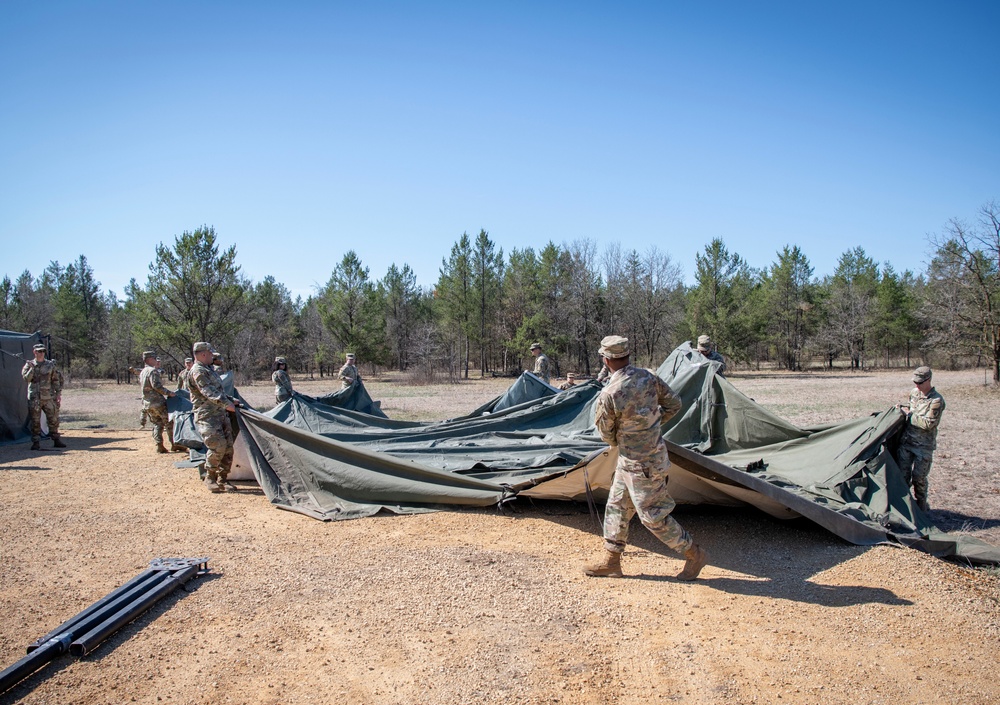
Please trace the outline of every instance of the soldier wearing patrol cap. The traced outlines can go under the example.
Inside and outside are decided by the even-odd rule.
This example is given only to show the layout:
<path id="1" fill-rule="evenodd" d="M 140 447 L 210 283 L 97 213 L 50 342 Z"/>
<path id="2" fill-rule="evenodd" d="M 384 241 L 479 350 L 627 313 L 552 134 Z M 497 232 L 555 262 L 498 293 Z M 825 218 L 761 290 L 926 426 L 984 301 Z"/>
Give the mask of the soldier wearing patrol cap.
<path id="1" fill-rule="evenodd" d="M 225 393 L 220 375 L 212 368 L 213 350 L 208 342 L 196 342 L 193 347 L 195 362 L 188 377 L 195 424 L 204 441 L 206 448 L 205 469 L 206 473 L 205 484 L 214 493 L 237 490 L 235 486 L 227 482 L 233 460 L 233 448 L 234 436 L 229 413 L 235 413 L 235 402 Z"/>
<path id="2" fill-rule="evenodd" d="M 601 577 L 622 577 L 621 556 L 627 544 L 630 520 L 637 513 L 644 526 L 669 547 L 685 556 L 685 564 L 677 579 L 694 581 L 707 561 L 707 554 L 670 515 L 676 504 L 667 490 L 668 454 L 661 433 L 661 424 L 673 417 L 681 408 L 681 400 L 660 377 L 649 371 L 630 365 L 629 339 L 613 335 L 601 340 L 600 353 L 611 371 L 611 377 L 596 401 L 595 425 L 604 441 L 618 449 L 618 458 L 606 508 L 604 525 L 605 557 L 603 562 L 585 567 L 586 575 Z"/>
<path id="3" fill-rule="evenodd" d="M 55 448 L 65 448 L 59 432 L 59 408 L 61 404 L 62 378 L 57 369 L 54 361 L 46 359 L 46 345 L 39 343 L 33 346 L 34 359 L 26 362 L 22 369 L 22 377 L 28 384 L 28 399 L 31 418 L 32 450 L 40 450 L 41 426 L 41 416 L 44 411 L 48 427 L 48 432 Z"/>
<path id="4" fill-rule="evenodd" d="M 542 351 L 541 343 L 536 342 L 531 345 L 530 350 L 531 354 L 536 357 L 534 366 L 533 373 L 547 384 L 550 382 L 550 360 Z"/>
<path id="5" fill-rule="evenodd" d="M 288 374 L 286 358 L 280 356 L 275 358 L 272 368 L 272 380 L 275 385 L 275 399 L 278 404 L 291 398 L 293 391 L 292 383 Z"/>
<path id="6" fill-rule="evenodd" d="M 714 348 L 714 345 L 709 335 L 700 335 L 697 341 L 697 351 L 709 360 L 720 363 L 718 370 L 718 375 L 725 376 L 726 367 L 724 359 Z"/>
<path id="7" fill-rule="evenodd" d="M 166 398 L 176 396 L 163 385 L 160 370 L 160 363 L 154 351 L 143 351 L 144 367 L 140 373 L 139 382 L 143 398 L 143 411 L 147 420 L 152 423 L 152 436 L 156 444 L 156 453 L 169 453 L 163 442 L 163 433 L 166 428 L 170 439 L 171 451 L 177 451 L 173 444 L 172 435 L 172 424 L 169 420 L 166 404 Z"/>
<path id="8" fill-rule="evenodd" d="M 345 364 L 340 368 L 339 375 L 342 382 L 342 389 L 345 389 L 361 379 L 359 372 L 356 365 L 356 354 L 347 352 Z"/>
<path id="9" fill-rule="evenodd" d="M 897 462 L 908 484 L 912 487 L 914 499 L 921 510 L 929 511 L 928 497 L 929 481 L 933 452 L 936 448 L 936 439 L 938 427 L 945 407 L 945 401 L 932 385 L 932 370 L 926 366 L 920 366 L 914 371 L 912 379 L 915 386 L 910 393 L 908 405 L 896 405 L 906 418 L 906 423 L 897 453 Z"/>
<path id="10" fill-rule="evenodd" d="M 575 373 L 567 373 L 566 377 L 566 381 L 559 385 L 558 389 L 565 391 L 576 385 Z"/>
<path id="11" fill-rule="evenodd" d="M 190 391 L 188 385 L 188 380 L 192 366 L 193 368 L 194 359 L 190 357 L 186 357 L 184 361 L 185 368 L 178 373 L 177 384 L 177 391 L 186 390 Z"/>

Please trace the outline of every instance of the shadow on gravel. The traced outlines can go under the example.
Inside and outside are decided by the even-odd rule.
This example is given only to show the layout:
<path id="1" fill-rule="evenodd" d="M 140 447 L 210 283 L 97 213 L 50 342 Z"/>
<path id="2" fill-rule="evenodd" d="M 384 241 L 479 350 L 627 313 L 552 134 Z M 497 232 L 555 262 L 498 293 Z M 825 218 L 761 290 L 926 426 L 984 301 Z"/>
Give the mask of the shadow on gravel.
<path id="1" fill-rule="evenodd" d="M 709 553 L 709 564 L 697 583 L 729 593 L 789 600 L 833 607 L 873 603 L 891 605 L 908 605 L 913 603 L 882 587 L 859 585 L 850 586 L 825 585 L 820 581 L 812 581 L 813 576 L 864 554 L 869 548 L 849 544 L 808 520 L 780 521 L 754 509 L 680 506 L 673 515 Z M 627 579 L 680 583 L 675 577 L 682 565 L 682 558 L 664 545 L 635 519 L 630 526 L 629 544 L 621 562 Z M 529 513 L 594 535 L 594 557 L 599 556 L 603 546 L 601 535 L 584 504 L 534 503 Z M 656 575 L 637 574 L 634 558 L 662 555 L 663 561 L 654 560 Z M 737 576 L 712 576 L 712 567 L 741 574 Z M 643 567 L 650 571 L 650 561 L 643 560 Z"/>
<path id="2" fill-rule="evenodd" d="M 1000 527 L 1000 518 L 986 518 L 968 515 L 948 510 L 932 510 L 931 516 L 937 526 L 947 532 L 960 531 L 975 531 Z"/>
<path id="3" fill-rule="evenodd" d="M 18 702 L 27 696 L 41 683 L 64 670 L 72 667 L 76 661 L 95 661 L 99 662 L 109 655 L 118 647 L 175 605 L 179 600 L 184 598 L 190 593 L 196 592 L 203 583 L 222 577 L 220 573 L 209 572 L 190 581 L 184 586 L 162 599 L 134 620 L 121 628 L 105 640 L 90 654 L 79 659 L 75 659 L 67 653 L 61 655 L 5 693 L 0 693 L 0 704 Z"/>
<path id="4" fill-rule="evenodd" d="M 114 444 L 131 437 L 108 435 L 79 437 L 72 435 L 64 435 L 63 439 L 68 447 L 59 449 L 53 448 L 51 439 L 42 438 L 40 450 L 30 450 L 30 440 L 11 444 L 0 445 L 0 471 L 11 470 L 34 470 L 39 471 L 52 469 L 36 464 L 45 461 L 45 458 L 56 454 L 60 455 L 77 451 L 125 451 L 134 452 L 136 449 Z"/>

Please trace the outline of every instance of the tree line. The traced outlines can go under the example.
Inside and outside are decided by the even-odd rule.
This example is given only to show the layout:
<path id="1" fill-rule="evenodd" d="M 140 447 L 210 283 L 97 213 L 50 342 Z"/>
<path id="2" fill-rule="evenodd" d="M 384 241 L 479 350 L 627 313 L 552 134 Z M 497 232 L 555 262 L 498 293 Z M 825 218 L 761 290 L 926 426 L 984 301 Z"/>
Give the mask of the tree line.
<path id="1" fill-rule="evenodd" d="M 888 262 L 875 262 L 861 246 L 843 252 L 833 272 L 818 277 L 801 247 L 786 245 L 766 268 L 756 269 L 717 237 L 697 254 L 693 285 L 685 286 L 680 266 L 656 246 L 642 251 L 583 240 L 504 252 L 483 229 L 474 237 L 463 232 L 443 259 L 435 284 L 421 287 L 409 265 L 393 265 L 377 280 L 353 250 L 345 253 L 324 285 L 303 301 L 270 275 L 255 283 L 240 270 L 235 245 L 223 250 L 214 228 L 205 226 L 175 237 L 173 245 L 158 244 L 145 283 L 132 279 L 121 298 L 102 289 L 84 255 L 64 267 L 55 261 L 36 277 L 26 270 L 15 281 L 5 276 L 0 284 L 0 328 L 49 333 L 58 362 L 70 376 L 127 379 L 142 349 L 156 348 L 168 369 L 178 369 L 196 340 L 212 341 L 243 381 L 266 378 L 275 355 L 285 355 L 293 372 L 323 377 L 336 371 L 350 350 L 369 368 L 406 371 L 414 381 L 517 373 L 529 363 L 528 345 L 540 341 L 559 373 L 596 374 L 599 339 L 612 332 L 629 337 L 638 363 L 655 367 L 679 343 L 707 333 L 735 366 L 792 370 L 839 365 L 860 369 L 928 364 L 941 367 L 990 366 L 995 384 L 1000 384 L 1000 205 L 985 204 L 970 222 L 955 219 L 928 241 L 930 263 L 924 272 L 898 271 Z"/>

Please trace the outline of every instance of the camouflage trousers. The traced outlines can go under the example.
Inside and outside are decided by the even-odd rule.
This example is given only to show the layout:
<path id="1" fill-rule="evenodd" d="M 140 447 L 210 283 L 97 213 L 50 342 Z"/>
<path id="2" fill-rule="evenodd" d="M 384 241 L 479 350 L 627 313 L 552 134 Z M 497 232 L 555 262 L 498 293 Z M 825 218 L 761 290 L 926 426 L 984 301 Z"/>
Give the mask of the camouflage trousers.
<path id="1" fill-rule="evenodd" d="M 29 407 L 31 419 L 31 424 L 32 442 L 38 442 L 41 437 L 41 416 L 43 412 L 47 420 L 49 436 L 54 440 L 60 439 L 59 428 L 59 407 L 57 403 L 54 399 L 43 400 L 37 399 L 29 399 Z"/>
<path id="2" fill-rule="evenodd" d="M 152 425 L 152 437 L 158 446 L 163 444 L 163 434 L 164 428 L 169 428 L 170 424 L 167 409 L 165 404 L 161 405 L 144 402 L 143 406 L 147 419 Z M 171 430 L 170 435 L 173 435 Z M 170 440 L 172 444 L 172 438 Z"/>
<path id="3" fill-rule="evenodd" d="M 900 445 L 897 454 L 897 461 L 907 485 L 912 486 L 914 499 L 918 502 L 927 503 L 929 484 L 929 476 L 932 464 L 933 450 L 905 445 Z"/>
<path id="4" fill-rule="evenodd" d="M 224 415 L 195 420 L 196 427 L 202 437 L 206 447 L 205 471 L 208 477 L 214 481 L 224 482 L 230 473 L 233 460 L 234 451 L 233 447 L 234 437 L 229 415 Z"/>
<path id="5" fill-rule="evenodd" d="M 670 515 L 676 505 L 667 489 L 667 471 L 669 464 L 663 468 L 649 470 L 649 477 L 642 473 L 616 468 L 605 512 L 604 530 L 605 548 L 610 552 L 623 553 L 627 543 L 630 521 L 638 513 L 641 523 L 661 541 L 674 550 L 683 553 L 693 545 L 693 540 L 686 530 Z"/>

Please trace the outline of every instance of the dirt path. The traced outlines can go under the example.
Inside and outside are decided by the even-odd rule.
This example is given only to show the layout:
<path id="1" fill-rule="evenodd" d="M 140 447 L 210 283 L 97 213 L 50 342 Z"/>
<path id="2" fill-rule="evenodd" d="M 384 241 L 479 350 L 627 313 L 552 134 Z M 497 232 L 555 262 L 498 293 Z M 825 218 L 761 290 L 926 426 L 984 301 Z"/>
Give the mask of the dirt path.
<path id="1" fill-rule="evenodd" d="M 521 504 L 514 516 L 476 510 L 324 523 L 273 509 L 256 487 L 223 496 L 206 493 L 193 469 L 175 469 L 172 456 L 157 456 L 146 432 L 82 428 L 96 421 L 86 411 L 125 398 L 121 416 L 134 424 L 133 400 L 124 392 L 85 388 L 67 396 L 68 450 L 32 453 L 26 444 L 0 447 L 0 665 L 22 657 L 26 645 L 145 568 L 156 557 L 209 555 L 212 573 L 127 627 L 85 659 L 62 658 L 7 694 L 0 703 L 640 703 L 1000 703 L 1000 686 L 994 672 L 1000 651 L 1000 580 L 996 571 L 969 570 L 908 549 L 852 547 L 810 523 L 780 523 L 756 512 L 681 507 L 677 517 L 709 550 L 711 563 L 693 585 L 675 581 L 681 562 L 635 525 L 622 580 L 584 578 L 580 567 L 600 553 L 599 533 L 586 509 L 562 503 Z M 943 467 L 966 460 L 970 480 L 988 489 L 993 466 L 969 460 L 989 457 L 989 446 L 954 441 L 978 429 L 959 422 L 964 404 L 985 410 L 972 423 L 990 423 L 988 398 L 971 390 L 964 402 L 957 384 L 947 394 L 952 424 L 944 427 Z M 944 516 L 976 516 L 989 523 L 973 532 L 986 538 L 996 530 L 996 493 L 950 489 L 955 483 L 938 482 L 931 491 Z M 752 395 L 790 398 L 774 380 L 742 379 Z M 869 378 L 842 393 L 864 397 L 896 382 Z M 418 393 L 401 389 L 385 406 L 425 405 Z M 827 412 L 802 408 L 789 414 L 802 423 Z"/>
<path id="2" fill-rule="evenodd" d="M 709 549 L 713 562 L 694 585 L 672 580 L 681 565 L 639 527 L 633 530 L 635 545 L 625 556 L 625 580 L 586 579 L 579 569 L 601 546 L 590 515 L 560 504 L 526 505 L 513 517 L 486 511 L 450 512 L 325 524 L 271 508 L 257 488 L 222 496 L 205 493 L 193 470 L 174 469 L 166 457 L 155 455 L 145 433 L 74 431 L 65 452 L 32 453 L 23 445 L 0 449 L 3 551 L 0 561 L 0 660 L 9 664 L 21 656 L 25 645 L 140 571 L 156 556 L 210 556 L 213 575 L 196 581 L 191 594 L 170 599 L 83 660 L 62 659 L 5 696 L 28 703 L 244 703 L 665 702 L 980 703 L 1000 702 L 1000 688 L 993 673 L 998 654 L 999 581 L 983 571 L 969 571 L 908 549 L 851 547 L 809 524 L 781 525 L 754 512 L 682 511 L 678 517 Z"/>

